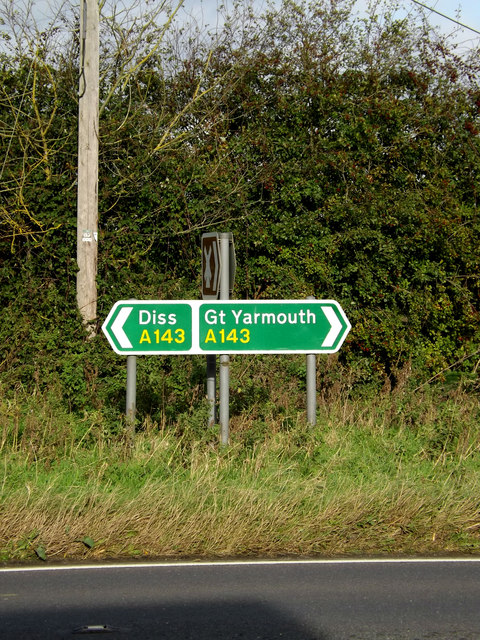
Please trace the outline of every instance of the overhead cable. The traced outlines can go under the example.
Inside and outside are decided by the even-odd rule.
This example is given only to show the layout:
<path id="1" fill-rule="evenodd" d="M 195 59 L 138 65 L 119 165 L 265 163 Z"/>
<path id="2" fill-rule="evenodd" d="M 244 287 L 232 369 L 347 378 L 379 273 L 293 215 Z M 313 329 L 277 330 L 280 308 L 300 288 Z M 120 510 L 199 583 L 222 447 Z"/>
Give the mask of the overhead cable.
<path id="1" fill-rule="evenodd" d="M 431 7 L 424 4 L 418 0 L 411 0 L 416 4 L 442 17 L 460 26 L 480 35 L 480 31 L 446 15 Z"/>

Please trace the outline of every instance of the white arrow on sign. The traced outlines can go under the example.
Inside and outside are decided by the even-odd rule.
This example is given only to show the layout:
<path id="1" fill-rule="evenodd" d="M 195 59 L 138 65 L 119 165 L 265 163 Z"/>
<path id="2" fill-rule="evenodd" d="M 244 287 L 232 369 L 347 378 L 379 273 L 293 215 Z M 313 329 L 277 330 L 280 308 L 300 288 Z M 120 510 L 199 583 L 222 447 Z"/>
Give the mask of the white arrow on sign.
<path id="1" fill-rule="evenodd" d="M 134 307 L 122 307 L 119 312 L 115 320 L 111 326 L 111 330 L 113 334 L 122 348 L 132 348 L 132 345 L 125 332 L 123 329 L 123 327 L 130 314 Z"/>
<path id="2" fill-rule="evenodd" d="M 328 306 L 326 307 L 321 307 L 327 319 L 331 326 L 329 331 L 322 344 L 322 348 L 332 347 L 335 341 L 342 329 L 342 325 L 337 316 L 333 308 Z"/>

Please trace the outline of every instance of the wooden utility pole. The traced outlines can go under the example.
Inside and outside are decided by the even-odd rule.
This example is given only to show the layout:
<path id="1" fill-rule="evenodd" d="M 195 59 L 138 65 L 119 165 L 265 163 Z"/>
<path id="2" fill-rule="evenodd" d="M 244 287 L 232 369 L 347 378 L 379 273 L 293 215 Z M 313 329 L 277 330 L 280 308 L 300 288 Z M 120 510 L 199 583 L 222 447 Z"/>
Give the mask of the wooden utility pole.
<path id="1" fill-rule="evenodd" d="M 80 0 L 80 69 L 79 92 L 78 159 L 77 231 L 77 261 L 78 265 L 77 282 L 77 303 L 84 322 L 92 336 L 95 331 L 92 323 L 97 317 L 97 290 L 96 286 L 98 243 L 98 155 L 99 141 L 98 137 L 99 125 L 99 13 L 98 0 Z"/>

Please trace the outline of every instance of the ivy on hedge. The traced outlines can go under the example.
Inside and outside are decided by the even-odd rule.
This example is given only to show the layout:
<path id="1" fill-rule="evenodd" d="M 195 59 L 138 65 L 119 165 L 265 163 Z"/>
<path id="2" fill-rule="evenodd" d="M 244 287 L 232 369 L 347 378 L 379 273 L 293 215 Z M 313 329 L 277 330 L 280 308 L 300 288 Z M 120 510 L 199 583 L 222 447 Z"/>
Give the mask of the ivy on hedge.
<path id="1" fill-rule="evenodd" d="M 480 97 L 478 56 L 460 57 L 447 40 L 387 13 L 382 23 L 372 18 L 362 25 L 351 21 L 349 2 L 327 7 L 286 1 L 278 11 L 244 22 L 242 37 L 232 37 L 229 21 L 213 52 L 200 44 L 182 49 L 165 74 L 166 61 L 160 53 L 138 68 L 128 87 L 115 92 L 101 117 L 99 198 L 100 202 L 99 322 L 119 298 L 187 298 L 199 296 L 200 234 L 208 230 L 228 230 L 234 232 L 238 261 L 236 298 L 295 298 L 309 295 L 340 300 L 354 326 L 341 356 L 348 366 L 361 370 L 360 380 L 395 380 L 395 372 L 408 362 L 432 374 L 475 349 L 479 339 L 479 263 Z M 0 246 L 2 375 L 23 381 L 39 379 L 38 363 L 56 375 L 70 395 L 90 393 L 86 379 L 115 371 L 115 360 L 97 340 L 87 348 L 75 304 L 75 224 L 76 108 L 74 64 L 67 50 L 63 59 L 36 61 L 37 77 L 44 79 L 34 97 L 30 57 L 2 56 L 0 118 L 13 131 L 17 114 L 22 135 L 0 135 L 4 163 Z M 80 381 L 74 379 L 71 358 L 78 352 L 89 354 Z M 158 148 L 160 134 L 169 129 L 168 141 Z M 208 89 L 192 102 L 198 87 Z"/>

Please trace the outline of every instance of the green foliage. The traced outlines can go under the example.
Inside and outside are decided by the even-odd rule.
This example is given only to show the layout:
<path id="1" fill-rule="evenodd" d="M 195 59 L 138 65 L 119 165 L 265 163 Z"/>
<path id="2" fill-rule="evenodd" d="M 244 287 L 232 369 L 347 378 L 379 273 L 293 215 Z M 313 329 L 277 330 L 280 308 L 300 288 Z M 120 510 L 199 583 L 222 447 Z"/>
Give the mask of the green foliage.
<path id="1" fill-rule="evenodd" d="M 279 10 L 245 20 L 240 32 L 239 15 L 233 15 L 210 51 L 202 38 L 166 43 L 120 81 L 127 61 L 110 38 L 103 39 L 101 100 L 108 100 L 101 112 L 99 202 L 98 328 L 115 300 L 129 298 L 191 299 L 199 297 L 200 233 L 209 230 L 232 230 L 235 238 L 238 265 L 235 298 L 332 298 L 340 301 L 354 326 L 338 361 L 352 386 L 395 387 L 409 367 L 421 382 L 476 351 L 479 340 L 479 116 L 478 56 L 459 57 L 452 44 L 409 19 L 399 21 L 392 12 L 351 24 L 349 3 L 293 3 L 287 0 Z M 0 213 L 0 379 L 11 395 L 18 389 L 59 390 L 64 406 L 77 413 L 100 411 L 108 422 L 109 438 L 117 434 L 125 386 L 125 362 L 110 351 L 101 335 L 90 342 L 84 333 L 75 302 L 76 250 L 76 40 L 66 38 L 53 56 L 47 47 L 3 54 L 0 61 L 0 148 L 2 189 Z M 203 363 L 198 359 L 153 358 L 139 367 L 138 414 L 170 424 L 200 408 L 203 396 Z M 249 380 L 240 380 L 232 400 L 235 412 L 247 411 L 262 398 L 267 402 L 261 362 Z M 335 386 L 336 372 L 327 368 L 324 388 Z M 283 363 L 269 373 L 278 380 L 287 366 Z"/>

